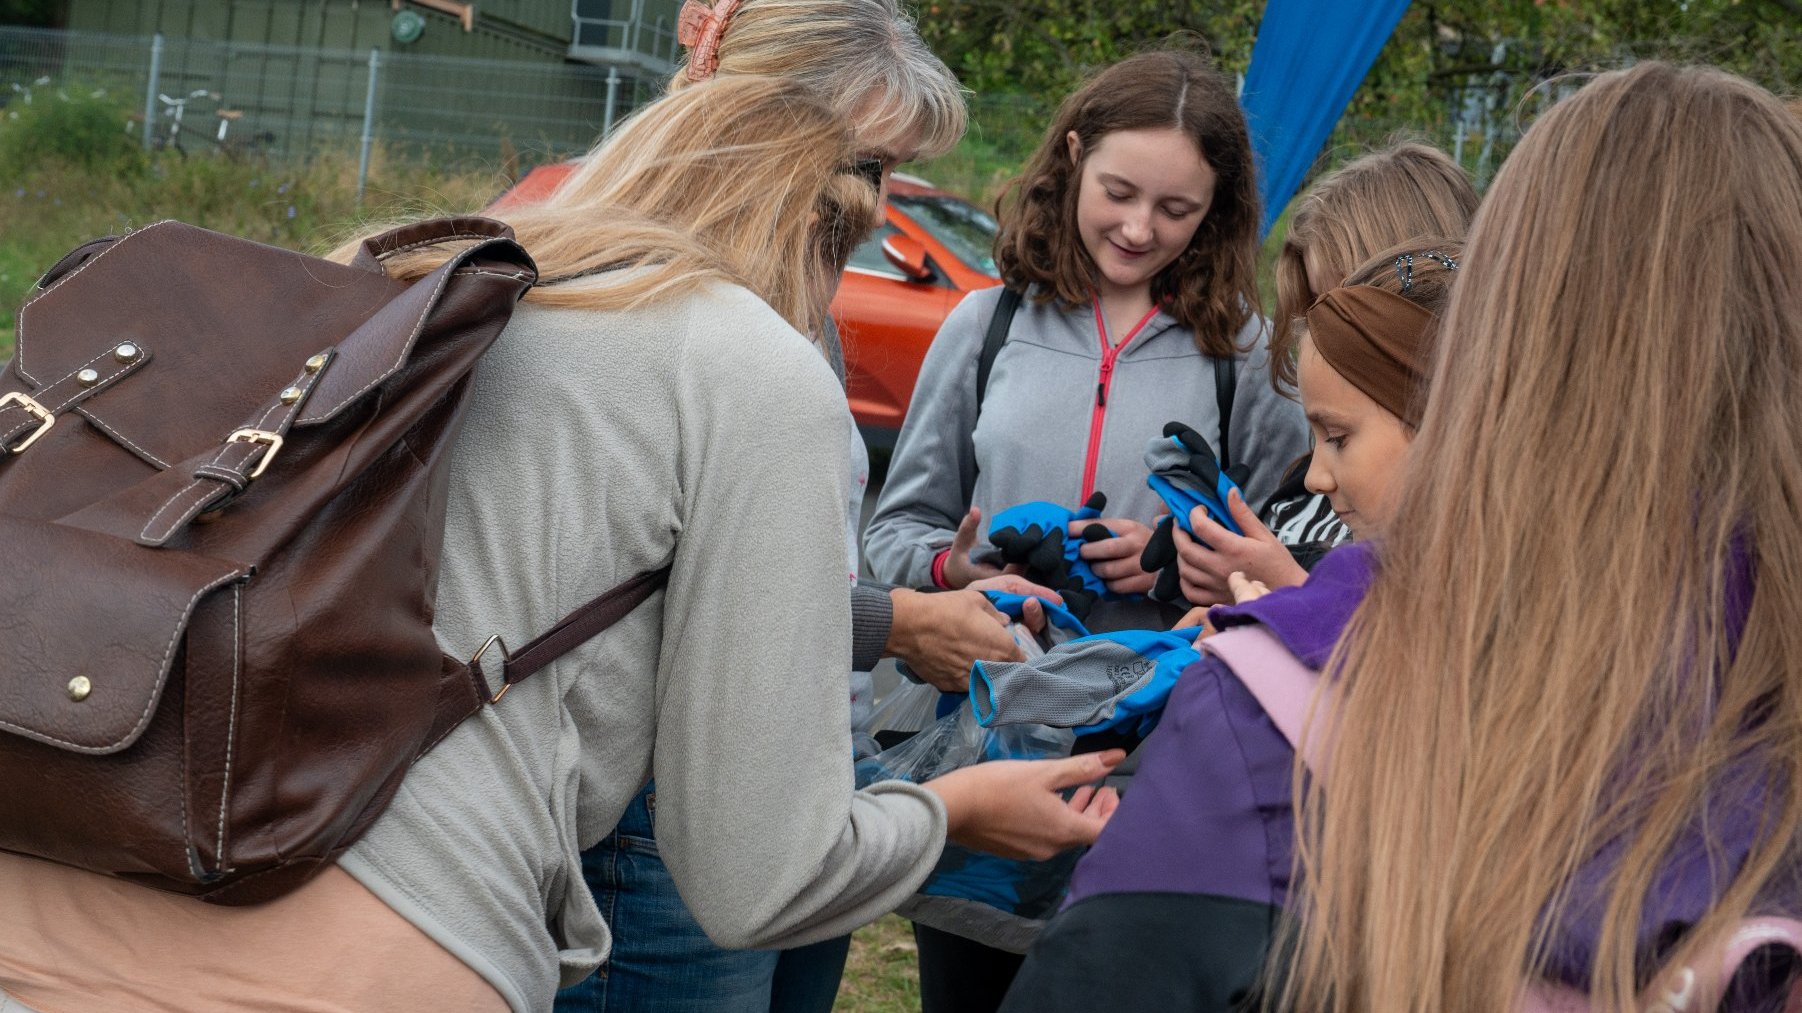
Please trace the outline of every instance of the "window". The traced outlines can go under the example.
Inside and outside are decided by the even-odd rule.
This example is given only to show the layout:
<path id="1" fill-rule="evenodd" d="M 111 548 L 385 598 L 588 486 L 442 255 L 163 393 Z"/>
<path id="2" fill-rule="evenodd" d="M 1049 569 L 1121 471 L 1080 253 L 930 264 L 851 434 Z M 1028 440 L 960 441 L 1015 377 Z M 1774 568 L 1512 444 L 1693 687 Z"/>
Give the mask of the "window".
<path id="1" fill-rule="evenodd" d="M 886 239 L 900 233 L 893 225 L 885 223 L 853 252 L 848 262 L 848 268 L 861 269 L 901 277 L 900 272 L 887 259 L 882 250 L 882 244 Z"/>
<path id="2" fill-rule="evenodd" d="M 962 262 L 972 268 L 994 276 L 996 271 L 993 248 L 998 226 L 994 219 L 975 206 L 952 197 L 891 196 L 891 202 L 924 227 Z"/>

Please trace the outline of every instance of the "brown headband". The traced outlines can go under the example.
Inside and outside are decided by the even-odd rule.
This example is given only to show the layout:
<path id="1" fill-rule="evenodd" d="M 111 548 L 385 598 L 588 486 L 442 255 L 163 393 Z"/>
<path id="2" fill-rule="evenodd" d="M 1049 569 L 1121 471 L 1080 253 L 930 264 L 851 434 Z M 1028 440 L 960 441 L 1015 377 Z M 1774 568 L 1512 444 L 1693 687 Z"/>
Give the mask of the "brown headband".
<path id="1" fill-rule="evenodd" d="M 1405 297 L 1371 286 L 1352 286 L 1331 290 L 1315 301 L 1305 314 L 1313 348 L 1329 366 L 1386 410 L 1414 428 L 1419 425 L 1425 398 L 1425 368 L 1430 352 L 1430 338 L 1438 317 Z"/>

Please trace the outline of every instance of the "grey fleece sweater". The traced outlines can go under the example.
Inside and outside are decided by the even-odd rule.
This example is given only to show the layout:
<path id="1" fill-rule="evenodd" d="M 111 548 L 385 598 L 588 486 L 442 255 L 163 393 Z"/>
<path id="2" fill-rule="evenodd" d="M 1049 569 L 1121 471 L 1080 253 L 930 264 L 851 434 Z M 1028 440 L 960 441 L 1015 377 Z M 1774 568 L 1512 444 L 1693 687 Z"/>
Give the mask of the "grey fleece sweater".
<path id="1" fill-rule="evenodd" d="M 977 361 L 1001 288 L 971 292 L 947 317 L 926 356 L 876 511 L 865 533 L 864 551 L 876 577 L 900 584 L 929 584 L 933 558 L 950 545 L 956 528 L 971 503 L 981 508 L 986 522 L 1002 509 L 1035 499 L 1078 507 L 1096 408 L 1102 350 L 1091 307 L 1068 310 L 1024 300 L 993 366 L 979 418 L 975 386 Z M 1108 496 L 1107 515 L 1151 523 L 1165 508 L 1146 483 L 1145 446 L 1170 421 L 1184 421 L 1212 442 L 1220 433 L 1212 361 L 1198 351 L 1190 332 L 1161 311 L 1118 353 L 1100 429 L 1095 488 Z M 1255 510 L 1274 489 L 1284 469 L 1308 447 L 1307 423 L 1298 404 L 1276 394 L 1269 383 L 1264 321 L 1254 316 L 1235 339 L 1241 350 L 1230 430 L 1231 459 L 1251 467 L 1246 491 Z M 1102 602 L 1091 617 L 1090 629 L 1105 630 L 1155 623 L 1144 604 Z"/>
<path id="2" fill-rule="evenodd" d="M 630 798 L 654 775 L 658 786 L 657 844 L 689 909 L 713 939 L 728 947 L 793 946 L 839 935 L 895 907 L 923 881 L 943 847 L 945 811 L 930 791 L 902 784 L 853 793 L 848 709 L 849 619 L 843 527 L 849 413 L 823 356 L 764 304 L 742 289 L 716 284 L 698 295 L 625 313 L 522 307 L 478 370 L 465 426 L 454 449 L 435 628 L 445 651 L 466 657 L 493 632 L 519 646 L 583 602 L 636 573 L 671 563 L 670 586 L 615 627 L 523 683 L 453 733 L 411 770 L 391 808 L 341 862 L 348 872 L 492 983 L 516 1011 L 549 1010 L 555 989 L 590 973 L 606 956 L 611 939 L 582 876 L 578 854 L 610 832 Z"/>

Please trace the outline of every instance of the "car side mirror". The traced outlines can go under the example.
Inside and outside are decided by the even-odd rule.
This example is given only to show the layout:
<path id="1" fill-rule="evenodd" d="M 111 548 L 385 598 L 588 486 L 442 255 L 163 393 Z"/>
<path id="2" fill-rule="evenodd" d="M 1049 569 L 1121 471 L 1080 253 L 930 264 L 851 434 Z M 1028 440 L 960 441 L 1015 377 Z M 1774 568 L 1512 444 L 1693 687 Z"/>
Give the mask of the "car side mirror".
<path id="1" fill-rule="evenodd" d="M 885 238 L 882 244 L 882 251 L 886 259 L 909 280 L 915 282 L 932 281 L 935 272 L 928 262 L 927 251 L 921 242 L 906 235 L 896 234 Z"/>

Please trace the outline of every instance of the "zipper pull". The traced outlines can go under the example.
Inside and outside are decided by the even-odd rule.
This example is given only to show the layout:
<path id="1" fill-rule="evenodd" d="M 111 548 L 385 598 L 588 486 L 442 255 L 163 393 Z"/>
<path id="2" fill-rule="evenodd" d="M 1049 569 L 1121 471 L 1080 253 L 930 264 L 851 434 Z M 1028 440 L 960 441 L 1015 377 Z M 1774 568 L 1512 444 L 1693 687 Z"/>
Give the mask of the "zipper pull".
<path id="1" fill-rule="evenodd" d="M 1096 403 L 1098 407 L 1106 407 L 1106 386 L 1105 381 L 1098 381 Z"/>

